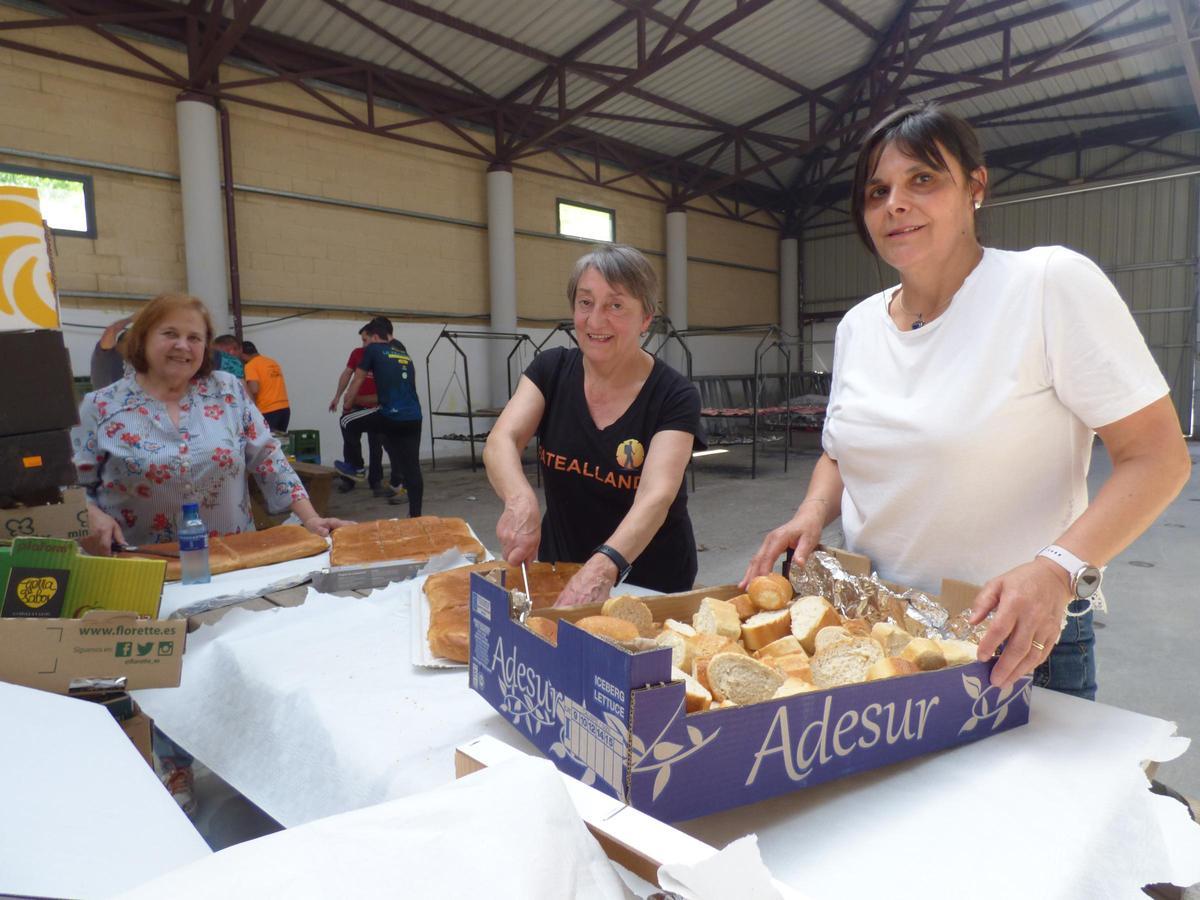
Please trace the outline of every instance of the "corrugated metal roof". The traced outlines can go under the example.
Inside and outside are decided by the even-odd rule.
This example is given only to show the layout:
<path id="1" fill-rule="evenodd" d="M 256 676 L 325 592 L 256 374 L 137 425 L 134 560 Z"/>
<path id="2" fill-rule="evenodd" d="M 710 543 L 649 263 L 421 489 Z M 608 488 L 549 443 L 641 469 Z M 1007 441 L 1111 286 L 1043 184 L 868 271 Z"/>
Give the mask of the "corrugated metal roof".
<path id="1" fill-rule="evenodd" d="M 1068 71 L 1062 68 L 1106 51 L 1123 50 L 1172 37 L 1169 17 L 1156 0 L 1143 0 L 1124 10 L 1122 0 L 1080 0 L 1051 16 L 1046 0 L 1021 0 L 999 8 L 990 0 L 969 0 L 958 13 L 963 21 L 947 26 L 904 86 L 904 96 L 919 99 L 952 98 L 953 108 L 971 119 L 1088 90 L 1096 95 L 1041 106 L 981 131 L 989 148 L 1019 145 L 1136 119 L 1144 111 L 1195 107 L 1186 78 L 1156 76 L 1180 66 L 1179 48 L 1172 43 L 1098 66 Z M 795 107 L 753 127 L 758 131 L 796 140 L 810 137 L 810 107 L 794 86 L 825 91 L 826 103 L 815 108 L 818 128 L 844 92 L 843 82 L 866 62 L 902 7 L 901 0 L 842 0 L 860 21 L 849 22 L 818 0 L 776 0 L 699 46 L 635 81 L 634 90 L 613 90 L 628 74 L 617 69 L 569 70 L 565 78 L 567 109 L 597 101 L 603 91 L 612 94 L 594 109 L 613 118 L 584 116 L 571 125 L 660 154 L 681 155 L 788 103 Z M 380 0 L 339 0 L 398 41 L 392 41 L 321 0 L 269 0 L 253 22 L 257 28 L 462 92 L 464 83 L 402 48 L 404 42 L 495 99 L 502 98 L 603 28 L 621 19 L 627 23 L 579 55 L 580 62 L 632 70 L 637 64 L 635 14 L 620 0 L 422 0 L 429 15 Z M 980 83 L 961 74 L 981 69 L 983 79 L 1006 78 L 995 66 L 1002 53 L 1001 27 L 1010 26 L 1011 52 L 1017 60 L 1052 50 L 1104 19 L 1098 34 L 1128 31 L 1098 47 L 1085 44 L 1050 56 L 1039 69 L 1048 77 L 1024 78 L 1017 65 L 1000 90 L 959 97 Z M 724 0 L 702 0 L 666 46 L 672 48 L 741 7 Z M 645 26 L 646 50 L 651 54 L 667 31 L 656 16 L 677 17 L 688 0 L 664 0 L 653 5 Z M 801 164 L 787 159 L 772 170 L 786 184 Z M 734 153 L 729 147 L 710 164 L 719 171 L 732 172 Z M 942 7 L 929 7 L 914 14 L 917 28 L 932 22 Z M 922 87 L 934 72 L 957 78 L 950 87 Z M 776 189 L 772 175 L 759 171 L 750 180 Z M 754 147 L 764 160 L 779 152 L 760 140 Z M 712 150 L 689 156 L 689 163 L 706 162 Z M 730 53 L 743 55 L 761 70 L 728 58 Z M 1132 79 L 1140 80 L 1118 91 L 1099 91 Z M 558 100 L 553 88 L 541 102 L 551 108 Z M 438 17 L 449 17 L 469 26 L 462 31 Z M 497 40 L 466 32 L 474 28 L 493 34 Z M 909 47 L 921 45 L 918 33 Z"/>

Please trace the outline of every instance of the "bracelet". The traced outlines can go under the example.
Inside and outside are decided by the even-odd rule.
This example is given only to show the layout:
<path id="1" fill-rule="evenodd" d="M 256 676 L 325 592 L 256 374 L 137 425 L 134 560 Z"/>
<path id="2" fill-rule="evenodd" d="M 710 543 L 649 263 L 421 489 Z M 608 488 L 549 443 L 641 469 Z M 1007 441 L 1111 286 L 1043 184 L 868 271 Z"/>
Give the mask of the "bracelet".
<path id="1" fill-rule="evenodd" d="M 829 501 L 823 498 L 809 498 L 802 501 L 801 506 L 806 503 L 815 502 L 819 502 L 828 505 Z"/>
<path id="2" fill-rule="evenodd" d="M 593 551 L 593 555 L 599 554 L 605 556 L 616 566 L 618 574 L 614 586 L 621 583 L 628 575 L 632 567 L 630 563 L 614 548 L 606 544 L 601 544 Z"/>

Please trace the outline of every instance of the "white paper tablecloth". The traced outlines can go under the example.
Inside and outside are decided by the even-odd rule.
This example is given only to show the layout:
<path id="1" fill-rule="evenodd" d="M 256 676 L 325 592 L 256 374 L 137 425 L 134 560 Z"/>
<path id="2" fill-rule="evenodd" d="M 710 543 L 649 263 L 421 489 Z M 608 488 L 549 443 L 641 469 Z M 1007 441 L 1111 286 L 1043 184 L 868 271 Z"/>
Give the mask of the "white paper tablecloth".
<path id="1" fill-rule="evenodd" d="M 1099 898 L 1130 896 L 1130 885 L 1180 878 L 1200 881 L 1200 833 L 1178 803 L 1149 794 L 1139 762 L 1173 758 L 1187 746 L 1169 722 L 1036 690 L 1031 724 L 960 748 L 683 825 L 713 846 L 724 846 L 747 832 L 758 831 L 764 859 L 776 876 L 815 897 L 892 896 L 950 897 L 1019 896 Z M 139 692 L 139 701 L 164 730 L 277 820 L 288 826 L 414 793 L 451 779 L 454 745 L 486 733 L 529 753 L 538 751 L 467 686 L 467 671 L 417 669 L 410 664 L 410 592 L 420 590 L 421 578 L 385 589 L 368 599 L 311 595 L 301 607 L 258 612 L 236 610 L 219 623 L 190 635 L 181 688 Z"/>
<path id="2" fill-rule="evenodd" d="M 0 857 L 0 894 L 87 898 L 106 897 L 211 853 L 208 847 L 107 710 L 92 703 L 0 682 Z"/>
<path id="3" fill-rule="evenodd" d="M 321 554 L 296 560 L 216 575 L 206 584 L 184 585 L 176 581 L 164 585 L 160 605 L 159 618 L 168 618 L 178 613 L 185 616 L 228 605 L 301 584 L 310 579 L 314 573 L 328 567 L 330 555 L 328 551 Z"/>

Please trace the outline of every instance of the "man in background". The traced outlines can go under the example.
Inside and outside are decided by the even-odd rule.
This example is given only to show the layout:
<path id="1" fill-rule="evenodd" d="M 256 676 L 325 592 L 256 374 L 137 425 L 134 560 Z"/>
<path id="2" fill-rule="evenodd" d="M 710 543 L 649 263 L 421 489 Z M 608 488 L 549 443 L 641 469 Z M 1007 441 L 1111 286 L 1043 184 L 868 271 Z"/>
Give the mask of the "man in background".
<path id="1" fill-rule="evenodd" d="M 93 390 L 98 390 L 114 383 L 124 377 L 126 364 L 122 351 L 126 328 L 135 316 L 131 315 L 117 320 L 105 328 L 93 350 L 90 362 L 90 376 Z"/>
<path id="2" fill-rule="evenodd" d="M 290 419 L 290 405 L 282 369 L 276 361 L 259 353 L 253 342 L 243 341 L 241 359 L 243 363 L 247 391 L 263 415 L 264 419 L 273 432 L 282 433 L 287 432 Z"/>
<path id="3" fill-rule="evenodd" d="M 338 468 L 343 477 L 339 481 L 338 489 L 343 492 L 351 491 L 364 473 L 361 446 L 362 429 L 353 424 L 361 419 L 370 422 L 370 415 L 378 409 L 378 401 L 374 377 L 368 373 L 352 403 L 352 409 L 340 417 L 339 424 L 343 439 L 343 460 Z M 378 430 L 365 430 L 368 446 L 367 482 L 375 497 L 394 498 L 401 481 L 397 460 L 391 460 L 391 487 L 383 485 L 382 461 L 383 445 Z M 339 377 L 335 394 L 329 405 L 329 412 L 338 411 L 342 396 L 351 381 L 368 342 L 366 325 L 359 329 L 361 345 L 352 351 L 344 369 Z M 402 487 L 399 494 L 405 494 Z"/>
<path id="4" fill-rule="evenodd" d="M 241 358 L 242 348 L 242 342 L 234 335 L 228 334 L 217 336 L 213 341 L 213 369 L 229 373 L 242 380 L 245 378 L 244 365 Z"/>

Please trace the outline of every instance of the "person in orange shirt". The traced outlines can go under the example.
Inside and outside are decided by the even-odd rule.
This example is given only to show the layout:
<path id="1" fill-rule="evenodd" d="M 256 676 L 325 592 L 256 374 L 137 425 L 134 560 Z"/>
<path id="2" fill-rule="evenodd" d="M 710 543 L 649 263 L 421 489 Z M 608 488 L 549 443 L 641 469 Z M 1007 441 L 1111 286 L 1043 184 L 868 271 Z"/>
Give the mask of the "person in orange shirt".
<path id="1" fill-rule="evenodd" d="M 290 407 L 285 382 L 281 368 L 275 360 L 259 354 L 253 342 L 243 341 L 241 357 L 245 366 L 245 379 L 247 389 L 265 420 L 273 432 L 286 432 L 290 421 Z"/>

